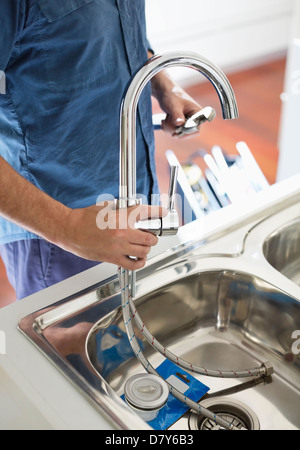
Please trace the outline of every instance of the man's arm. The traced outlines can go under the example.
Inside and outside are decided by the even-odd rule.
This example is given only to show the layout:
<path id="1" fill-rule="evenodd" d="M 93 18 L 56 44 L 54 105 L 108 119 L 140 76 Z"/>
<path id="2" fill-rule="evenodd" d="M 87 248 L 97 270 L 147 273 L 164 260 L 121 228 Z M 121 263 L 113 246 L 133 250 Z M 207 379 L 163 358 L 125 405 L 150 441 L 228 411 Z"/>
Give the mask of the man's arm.
<path id="1" fill-rule="evenodd" d="M 70 252 L 87 259 L 113 263 L 133 271 L 144 266 L 149 252 L 152 246 L 156 245 L 158 241 L 157 237 L 149 233 L 134 229 L 133 226 L 127 226 L 133 209 L 137 220 L 149 217 L 160 217 L 165 214 L 161 208 L 144 205 L 123 210 L 118 210 L 111 207 L 109 211 L 110 215 L 115 217 L 111 221 L 115 226 L 105 228 L 97 226 L 97 218 L 102 209 L 108 205 L 94 206 L 78 209 L 72 209 L 55 200 L 40 190 L 17 173 L 4 159 L 0 156 L 0 214 L 11 221 Z M 122 219 L 122 227 L 117 226 Z M 131 259 L 128 255 L 134 256 L 136 260 Z"/>

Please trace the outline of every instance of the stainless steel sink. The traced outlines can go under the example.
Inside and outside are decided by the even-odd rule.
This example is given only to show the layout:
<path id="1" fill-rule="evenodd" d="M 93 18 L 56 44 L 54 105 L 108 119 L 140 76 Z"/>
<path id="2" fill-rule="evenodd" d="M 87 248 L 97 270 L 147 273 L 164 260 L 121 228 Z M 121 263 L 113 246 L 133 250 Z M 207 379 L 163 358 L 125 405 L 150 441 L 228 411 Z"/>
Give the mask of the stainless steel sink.
<path id="1" fill-rule="evenodd" d="M 300 219 L 299 219 L 287 224 L 278 229 L 265 240 L 263 250 L 265 256 L 267 260 L 275 269 L 279 271 L 299 286 L 300 286 Z"/>
<path id="2" fill-rule="evenodd" d="M 293 204 L 283 210 L 254 219 L 245 230 L 245 226 L 237 226 L 206 242 L 185 245 L 152 261 L 145 269 L 138 272 L 136 308 L 150 332 L 166 347 L 183 359 L 211 369 L 236 370 L 257 366 L 267 360 L 271 362 L 275 373 L 267 377 L 235 379 L 212 378 L 196 374 L 192 375 L 211 389 L 202 402 L 217 413 L 241 422 L 246 429 L 300 429 L 300 352 L 295 343 L 295 331 L 300 329 L 299 244 L 299 204 Z M 19 324 L 20 330 L 83 392 L 117 429 L 146 429 L 150 426 L 133 412 L 122 399 L 125 381 L 132 375 L 144 371 L 131 348 L 123 321 L 118 278 L 111 278 L 94 287 L 27 316 Z M 210 425 L 198 414 L 187 411 L 170 429 L 209 429 Z M 140 330 L 134 329 L 145 355 L 155 368 L 165 360 L 145 340 Z M 231 243 L 238 251 L 228 252 Z M 281 245 L 281 251 L 275 251 Z"/>
<path id="3" fill-rule="evenodd" d="M 241 272 L 217 270 L 195 274 L 169 284 L 137 300 L 135 304 L 151 333 L 166 347 L 171 348 L 173 353 L 194 364 L 213 369 L 231 370 L 257 366 L 266 360 L 272 360 L 276 373 L 268 380 L 262 379 L 251 382 L 250 378 L 238 383 L 237 390 L 246 385 L 248 388 L 237 393 L 232 388 L 230 398 L 243 401 L 255 410 L 262 428 L 275 428 L 283 425 L 282 417 L 286 427 L 300 428 L 300 392 L 298 391 L 300 378 L 300 360 L 291 353 L 292 333 L 300 324 L 300 305 L 284 293 L 260 279 Z M 125 381 L 134 374 L 143 370 L 132 351 L 126 335 L 122 315 L 122 310 L 113 311 L 93 326 L 87 341 L 87 352 L 90 360 L 97 372 L 105 379 L 118 395 L 123 395 Z M 198 376 L 199 380 L 211 388 L 208 397 L 217 392 L 237 385 L 237 380 L 226 381 L 209 377 Z M 163 361 L 163 357 L 157 355 L 139 331 L 135 329 L 145 354 L 155 368 Z M 271 403 L 276 411 L 270 417 L 265 414 L 265 403 Z"/>

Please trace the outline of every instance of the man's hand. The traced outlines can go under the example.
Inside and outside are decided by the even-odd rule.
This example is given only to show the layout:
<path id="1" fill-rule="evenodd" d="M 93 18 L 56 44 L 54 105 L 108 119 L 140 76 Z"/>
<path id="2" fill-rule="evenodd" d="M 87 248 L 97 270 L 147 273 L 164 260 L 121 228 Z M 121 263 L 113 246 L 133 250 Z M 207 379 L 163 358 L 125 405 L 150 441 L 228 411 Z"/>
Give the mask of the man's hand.
<path id="1" fill-rule="evenodd" d="M 166 118 L 162 123 L 162 129 L 171 135 L 176 136 L 175 129 L 184 124 L 186 120 L 186 118 L 191 116 L 203 108 L 194 100 L 179 86 L 172 81 L 164 72 L 159 72 L 152 80 L 152 92 L 158 101 L 163 111 L 167 114 Z"/>
<path id="2" fill-rule="evenodd" d="M 145 205 L 140 205 L 128 208 L 120 209 L 115 208 L 114 202 L 105 202 L 99 205 L 80 209 L 70 210 L 64 232 L 64 239 L 59 245 L 66 250 L 85 258 L 91 260 L 114 263 L 130 270 L 136 270 L 142 268 L 145 264 L 151 248 L 157 244 L 158 238 L 151 233 L 135 229 L 134 224 L 139 220 L 150 218 L 158 218 L 166 215 L 166 210 L 160 207 Z"/>

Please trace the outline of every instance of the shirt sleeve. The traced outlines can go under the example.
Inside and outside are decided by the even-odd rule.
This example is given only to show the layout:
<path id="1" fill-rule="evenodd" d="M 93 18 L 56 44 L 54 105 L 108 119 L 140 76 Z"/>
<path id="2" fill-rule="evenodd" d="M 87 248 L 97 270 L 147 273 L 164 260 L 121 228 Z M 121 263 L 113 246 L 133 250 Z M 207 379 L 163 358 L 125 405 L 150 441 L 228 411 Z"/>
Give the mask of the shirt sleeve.
<path id="1" fill-rule="evenodd" d="M 0 70 L 5 71 L 11 57 L 15 45 L 18 40 L 19 34 L 23 23 L 25 3 L 28 1 L 22 0 L 1 0 L 0 21 Z"/>

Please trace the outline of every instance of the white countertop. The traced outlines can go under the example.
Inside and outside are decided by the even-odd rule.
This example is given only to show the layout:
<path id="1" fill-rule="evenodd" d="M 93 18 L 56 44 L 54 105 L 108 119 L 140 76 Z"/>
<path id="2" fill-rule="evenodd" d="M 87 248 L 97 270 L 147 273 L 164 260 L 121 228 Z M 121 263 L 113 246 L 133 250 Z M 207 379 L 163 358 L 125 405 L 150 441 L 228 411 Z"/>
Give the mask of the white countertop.
<path id="1" fill-rule="evenodd" d="M 116 266 L 108 264 L 102 264 L 20 301 L 0 309 L 0 429 L 100 429 L 109 430 L 114 428 L 106 419 L 82 393 L 74 386 L 70 382 L 17 328 L 18 321 L 22 318 L 35 311 L 46 307 L 66 297 L 100 282 L 116 274 Z M 230 205 L 204 218 L 188 224 L 181 228 L 176 236 L 161 238 L 159 243 L 151 253 L 149 257 L 153 257 L 186 241 L 202 239 L 223 229 L 230 226 L 240 220 L 244 221 L 267 208 L 275 207 L 277 203 L 291 196 L 300 194 L 300 174 L 287 180 L 271 186 L 264 191 L 248 198 L 246 203 Z"/>

